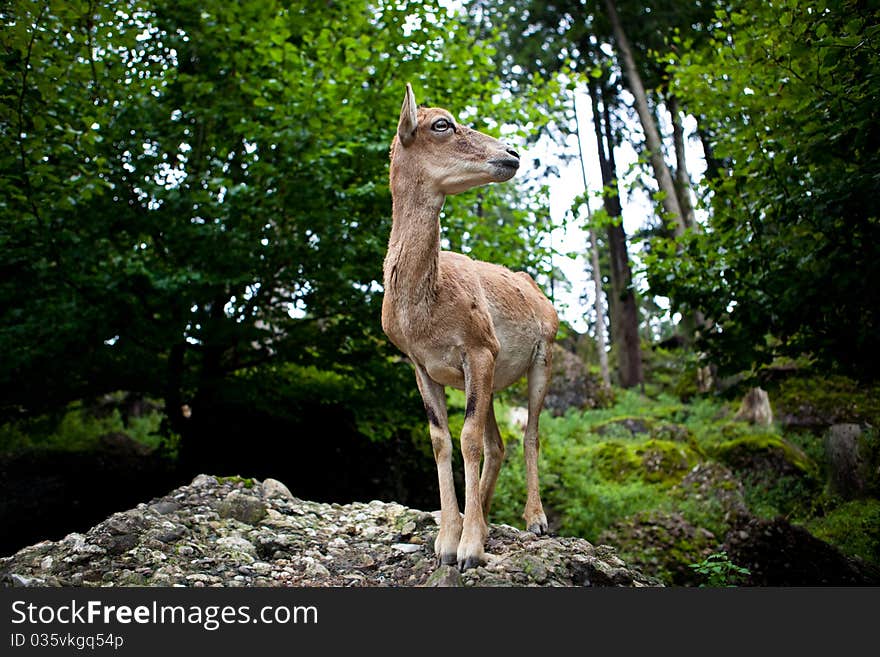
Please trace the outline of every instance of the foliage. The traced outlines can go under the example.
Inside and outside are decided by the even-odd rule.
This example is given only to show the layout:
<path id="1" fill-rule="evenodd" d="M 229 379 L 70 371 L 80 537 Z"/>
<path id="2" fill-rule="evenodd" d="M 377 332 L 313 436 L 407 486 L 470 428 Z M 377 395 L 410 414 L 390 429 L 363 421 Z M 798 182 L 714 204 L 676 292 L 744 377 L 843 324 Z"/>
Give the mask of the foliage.
<path id="1" fill-rule="evenodd" d="M 844 502 L 826 514 L 810 520 L 806 525 L 812 534 L 839 547 L 845 554 L 858 558 L 880 568 L 880 502 L 876 499 L 865 499 Z"/>
<path id="2" fill-rule="evenodd" d="M 644 361 L 646 383 L 644 388 L 652 397 L 664 392 L 673 395 L 686 402 L 697 395 L 697 370 L 699 366 L 698 355 L 691 350 L 679 349 L 667 349 L 660 345 L 645 346 L 642 350 Z"/>
<path id="3" fill-rule="evenodd" d="M 160 450 L 172 457 L 176 452 L 178 436 L 166 436 L 160 431 L 163 415 L 154 410 L 137 417 L 124 418 L 117 407 L 107 412 L 98 413 L 94 409 L 85 407 L 81 402 L 73 402 L 58 417 L 46 415 L 6 422 L 0 425 L 0 453 L 9 454 L 25 451 L 98 451 L 102 448 L 101 438 L 110 434 L 124 434 L 146 448 Z"/>
<path id="4" fill-rule="evenodd" d="M 737 565 L 731 562 L 726 552 L 722 551 L 710 555 L 698 563 L 689 565 L 693 570 L 706 578 L 706 584 L 699 586 L 718 587 L 731 587 L 745 582 L 751 572 L 746 568 Z"/>
<path id="5" fill-rule="evenodd" d="M 618 403 L 612 408 L 569 413 L 560 417 L 542 414 L 540 459 L 542 494 L 549 514 L 555 519 L 561 534 L 583 536 L 593 541 L 603 531 L 622 519 L 664 505 L 671 507 L 672 490 L 699 457 L 690 444 L 662 439 L 646 434 L 619 433 L 612 436 L 596 434 L 597 429 L 627 416 L 627 411 L 641 409 L 644 418 L 646 400 L 633 391 L 620 390 L 617 395 Z M 520 435 L 504 422 L 507 412 L 506 406 L 496 400 L 496 412 L 507 447 L 507 456 L 499 478 L 493 505 L 493 520 L 518 525 L 525 498 L 525 480 Z M 453 407 L 450 422 L 453 433 L 461 426 L 457 418 L 463 409 Z M 662 404 L 654 404 L 648 414 L 658 408 L 658 417 L 669 417 L 671 410 Z"/>
<path id="6" fill-rule="evenodd" d="M 709 149 L 709 221 L 702 233 L 689 233 L 681 243 L 653 241 L 648 267 L 652 292 L 670 296 L 679 309 L 698 308 L 714 321 L 703 346 L 724 374 L 749 369 L 783 355 L 795 358 L 805 353 L 825 368 L 867 379 L 877 377 L 880 346 L 877 311 L 880 306 L 880 220 L 877 206 L 880 163 L 878 105 L 880 94 L 880 11 L 853 0 L 763 2 L 743 0 L 733 4 L 716 2 L 715 19 L 701 45 L 686 36 L 676 42 L 677 56 L 668 58 L 674 91 L 698 119 Z"/>
<path id="7" fill-rule="evenodd" d="M 778 384 L 773 391 L 774 406 L 777 413 L 783 413 L 795 416 L 808 416 L 812 418 L 821 418 L 822 423 L 829 424 L 844 422 L 864 423 L 874 426 L 880 425 L 880 386 L 862 384 L 852 379 L 837 375 L 821 375 L 812 370 L 805 373 L 787 377 Z"/>
<path id="8" fill-rule="evenodd" d="M 567 413 L 559 418 L 542 413 L 540 465 L 542 497 L 553 531 L 597 541 L 602 535 L 625 545 L 625 557 L 671 582 L 691 580 L 674 566 L 675 558 L 650 552 L 659 543 L 681 555 L 697 556 L 701 550 L 719 550 L 740 508 L 757 517 L 773 518 L 780 515 L 805 526 L 849 554 L 863 555 L 873 547 L 874 500 L 848 505 L 830 495 L 824 480 L 825 457 L 821 436 L 787 429 L 779 424 L 763 427 L 732 420 L 736 406 L 711 396 L 694 397 L 687 403 L 664 392 L 652 398 L 631 390 L 617 390 L 614 407 Z M 520 526 L 526 487 L 519 430 L 506 421 L 508 406 L 496 399 L 496 412 L 508 450 L 493 500 L 492 521 Z M 457 392 L 450 406 L 453 436 L 462 428 L 465 397 Z M 710 559 L 705 567 L 716 565 L 722 575 L 727 567 Z M 728 570 L 733 583 L 737 571 Z M 699 473 L 717 473 L 704 479 Z"/>
<path id="9" fill-rule="evenodd" d="M 227 383 L 241 392 L 244 382 L 257 382 L 254 372 L 276 374 L 288 363 L 326 377 L 343 377 L 356 396 L 388 389 L 403 396 L 400 404 L 384 405 L 384 418 L 363 419 L 377 437 L 421 414 L 410 370 L 380 332 L 381 267 L 391 220 L 386 164 L 405 82 L 412 82 L 422 103 L 447 105 L 479 129 L 500 134 L 502 121 L 509 140 L 544 120 L 529 94 L 541 86 L 520 86 L 518 95 L 504 94 L 492 68 L 492 34 L 476 36 L 463 18 L 424 3 L 344 0 L 312 12 L 309 3 L 256 0 L 235 3 L 152 0 L 129 0 L 119 4 L 18 1 L 4 5 L 0 126 L 0 340 L 5 356 L 0 367 L 0 418 L 42 413 L 119 388 L 164 398 L 173 428 L 186 429 L 178 410 L 182 403 L 209 405 Z M 481 199 L 482 216 L 471 215 L 466 204 L 449 210 L 448 239 L 539 274 L 547 269 L 535 214 L 543 204 L 540 192 L 486 192 Z M 294 395 L 295 379 L 289 377 L 282 388 Z"/>

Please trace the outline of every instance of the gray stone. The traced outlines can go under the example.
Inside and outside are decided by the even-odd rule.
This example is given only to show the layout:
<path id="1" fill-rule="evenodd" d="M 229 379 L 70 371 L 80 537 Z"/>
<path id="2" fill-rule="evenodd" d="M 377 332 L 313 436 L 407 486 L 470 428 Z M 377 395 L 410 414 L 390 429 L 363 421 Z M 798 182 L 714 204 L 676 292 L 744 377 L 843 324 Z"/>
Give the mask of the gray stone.
<path id="1" fill-rule="evenodd" d="M 460 573 L 456 567 L 448 565 L 442 565 L 432 573 L 424 584 L 425 587 L 462 587 L 463 583 Z"/>
<path id="2" fill-rule="evenodd" d="M 284 497 L 259 498 L 266 490 L 241 488 L 237 483 L 205 475 L 161 498 L 109 518 L 83 533 L 73 533 L 59 541 L 43 541 L 0 560 L 0 584 L 10 586 L 165 586 L 169 587 L 260 586 L 580 586 L 589 578 L 591 584 L 640 586 L 653 583 L 627 568 L 611 549 L 601 554 L 588 542 L 579 538 L 537 536 L 514 527 L 490 524 L 487 545 L 489 565 L 460 572 L 454 565 L 439 568 L 431 548 L 437 531 L 432 514 L 391 503 L 324 504 Z M 131 549 L 121 550 L 136 539 L 140 539 Z"/>
<path id="3" fill-rule="evenodd" d="M 263 496 L 267 499 L 276 498 L 280 498 L 293 501 L 295 499 L 288 487 L 276 479 L 268 478 L 262 482 L 262 488 Z"/>
<path id="4" fill-rule="evenodd" d="M 255 525 L 261 521 L 267 514 L 267 510 L 263 502 L 257 497 L 239 492 L 238 490 L 234 490 L 225 497 L 218 507 L 218 512 L 221 518 L 233 518 L 248 525 Z"/>
<path id="5" fill-rule="evenodd" d="M 391 545 L 392 549 L 396 550 L 403 553 L 413 553 L 418 551 L 422 548 L 420 545 L 408 543 L 398 543 Z"/>
<path id="6" fill-rule="evenodd" d="M 856 424 L 836 424 L 831 426 L 825 435 L 825 448 L 829 466 L 830 485 L 833 491 L 845 499 L 852 499 L 862 496 L 865 492 L 868 467 L 862 454 L 863 450 L 860 445 L 862 433 L 861 427 Z"/>
<path id="7" fill-rule="evenodd" d="M 212 476 L 204 474 L 201 474 L 196 476 L 193 480 L 190 485 L 193 487 L 197 487 L 216 486 L 218 482 L 216 478 Z"/>
<path id="8" fill-rule="evenodd" d="M 227 550 L 233 553 L 243 553 L 254 556 L 258 553 L 253 543 L 241 537 L 235 536 L 226 537 L 220 538 L 215 542 L 218 546 Z"/>

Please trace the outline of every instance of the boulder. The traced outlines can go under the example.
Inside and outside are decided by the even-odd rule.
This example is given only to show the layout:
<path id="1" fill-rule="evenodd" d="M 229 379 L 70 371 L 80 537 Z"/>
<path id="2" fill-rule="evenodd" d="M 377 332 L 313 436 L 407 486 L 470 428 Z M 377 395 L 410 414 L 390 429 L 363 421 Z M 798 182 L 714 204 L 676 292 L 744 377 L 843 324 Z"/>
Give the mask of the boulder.
<path id="1" fill-rule="evenodd" d="M 859 424 L 846 423 L 832 425 L 826 433 L 824 438 L 826 455 L 828 460 L 829 484 L 833 491 L 845 499 L 853 499 L 863 495 L 867 487 L 867 481 L 868 471 L 867 460 L 862 453 L 861 442 L 862 430 Z"/>
<path id="2" fill-rule="evenodd" d="M 750 389 L 744 397 L 738 410 L 734 417 L 734 420 L 743 421 L 758 425 L 767 426 L 771 425 L 773 421 L 773 413 L 770 403 L 769 396 L 766 391 L 759 387 L 755 387 Z"/>
<path id="3" fill-rule="evenodd" d="M 562 416 L 570 407 L 579 410 L 606 407 L 610 391 L 605 391 L 599 378 L 589 372 L 588 368 L 580 357 L 555 343 L 553 347 L 552 377 L 544 404 L 544 408 L 556 416 Z"/>
<path id="4" fill-rule="evenodd" d="M 880 574 L 863 562 L 847 557 L 833 546 L 815 537 L 802 527 L 791 523 L 783 517 L 765 519 L 752 517 L 741 519 L 726 535 L 724 548 L 733 562 L 750 570 L 749 585 L 756 586 L 842 586 L 866 585 L 877 586 L 880 582 Z"/>

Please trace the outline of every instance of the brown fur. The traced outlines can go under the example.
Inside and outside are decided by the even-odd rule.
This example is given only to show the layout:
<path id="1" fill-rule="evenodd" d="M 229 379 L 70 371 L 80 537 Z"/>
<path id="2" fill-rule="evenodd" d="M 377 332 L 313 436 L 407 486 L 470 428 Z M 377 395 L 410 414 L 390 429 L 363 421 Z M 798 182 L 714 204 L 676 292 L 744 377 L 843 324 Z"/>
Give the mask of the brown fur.
<path id="1" fill-rule="evenodd" d="M 558 326 L 558 315 L 535 282 L 527 274 L 441 250 L 439 214 L 447 194 L 454 194 L 479 185 L 511 179 L 518 165 L 518 155 L 500 141 L 456 123 L 448 110 L 417 107 L 409 84 L 391 151 L 390 183 L 393 202 L 393 224 L 384 265 L 383 329 L 393 343 L 411 359 L 428 416 L 440 484 L 441 523 L 434 549 L 441 560 L 465 568 L 485 563 L 484 545 L 491 499 L 504 450 L 492 407 L 492 393 L 529 375 L 529 415 L 524 438 L 528 493 L 524 516 L 528 529 L 540 534 L 548 529 L 538 490 L 538 418 L 549 381 L 551 348 Z M 451 447 L 444 388 L 446 384 L 466 391 L 468 406 L 461 442 L 465 471 L 465 510 L 462 522 L 455 493 L 451 467 Z M 485 461 L 480 475 L 480 455 Z"/>

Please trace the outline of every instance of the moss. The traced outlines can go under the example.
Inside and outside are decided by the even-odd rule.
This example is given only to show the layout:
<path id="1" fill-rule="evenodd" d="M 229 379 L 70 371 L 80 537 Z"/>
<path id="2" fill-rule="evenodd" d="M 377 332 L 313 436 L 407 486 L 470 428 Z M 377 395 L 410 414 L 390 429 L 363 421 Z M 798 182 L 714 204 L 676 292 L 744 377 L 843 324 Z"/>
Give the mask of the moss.
<path id="1" fill-rule="evenodd" d="M 641 460 L 631 447 L 623 443 L 607 441 L 597 444 L 592 451 L 591 458 L 593 469 L 606 480 L 615 481 L 625 480 L 636 473 L 641 466 Z"/>
<path id="2" fill-rule="evenodd" d="M 609 438 L 629 438 L 639 434 L 650 434 L 654 423 L 653 419 L 644 417 L 626 416 L 621 416 L 609 419 L 594 425 L 590 428 L 592 432 L 601 436 Z"/>
<path id="3" fill-rule="evenodd" d="M 607 480 L 612 482 L 636 478 L 651 484 L 671 485 L 678 482 L 699 460 L 697 453 L 689 446 L 678 442 L 650 439 L 641 443 L 628 443 L 616 441 L 607 441 L 596 444 L 590 452 L 589 457 L 594 470 Z"/>
<path id="4" fill-rule="evenodd" d="M 873 499 L 853 500 L 842 504 L 822 517 L 811 520 L 805 526 L 815 536 L 838 547 L 842 552 L 850 556 L 858 558 L 880 568 L 880 501 Z"/>
<path id="5" fill-rule="evenodd" d="M 865 423 L 876 426 L 880 423 L 880 386 L 865 386 L 851 379 L 840 376 L 796 376 L 784 380 L 773 393 L 773 406 L 777 414 L 789 415 L 797 419 L 799 423 L 824 425 L 844 422 Z"/>
<path id="6" fill-rule="evenodd" d="M 641 458 L 642 476 L 646 482 L 669 485 L 679 482 L 682 478 L 699 460 L 695 451 L 688 446 L 681 443 L 663 440 L 655 440 L 651 439 L 642 445 L 635 448 L 635 454 Z"/>
<path id="7" fill-rule="evenodd" d="M 748 470 L 757 467 L 762 468 L 766 466 L 780 470 L 784 473 L 794 471 L 809 475 L 816 475 L 818 466 L 803 451 L 776 434 L 768 433 L 746 435 L 727 440 L 707 448 L 712 456 L 738 470 Z"/>
<path id="8" fill-rule="evenodd" d="M 655 439 L 679 442 L 695 445 L 694 434 L 685 426 L 679 424 L 669 423 L 656 424 L 652 429 L 651 437 Z"/>
<path id="9" fill-rule="evenodd" d="M 239 486 L 246 489 L 252 489 L 255 485 L 255 481 L 251 478 L 247 478 L 236 475 L 233 476 L 217 477 L 217 481 L 221 484 L 230 484 L 234 486 Z"/>

